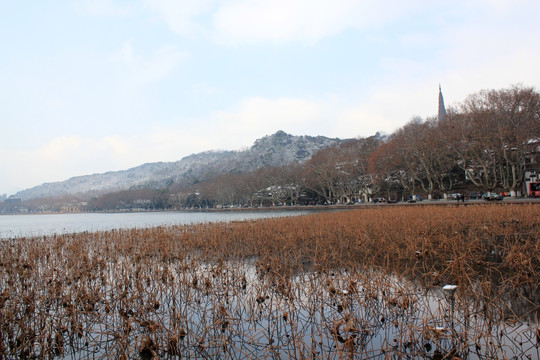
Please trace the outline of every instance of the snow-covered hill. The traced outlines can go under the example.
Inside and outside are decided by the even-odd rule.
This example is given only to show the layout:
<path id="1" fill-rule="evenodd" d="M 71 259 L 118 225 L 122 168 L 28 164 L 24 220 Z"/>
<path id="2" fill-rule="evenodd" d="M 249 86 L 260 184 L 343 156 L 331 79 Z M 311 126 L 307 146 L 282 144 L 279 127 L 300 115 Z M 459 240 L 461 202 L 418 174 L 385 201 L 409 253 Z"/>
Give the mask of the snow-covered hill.
<path id="1" fill-rule="evenodd" d="M 322 136 L 294 136 L 278 130 L 274 135 L 269 135 L 255 141 L 254 145 L 250 149 L 239 151 L 209 151 L 187 156 L 176 162 L 158 162 L 145 164 L 125 170 L 74 177 L 64 181 L 44 184 L 18 192 L 16 195 L 24 200 L 34 198 L 51 197 L 66 194 L 100 194 L 137 187 L 159 188 L 168 186 L 174 183 L 192 183 L 206 180 L 221 173 L 228 172 L 239 173 L 254 170 L 263 166 L 277 166 L 284 165 L 297 161 L 301 163 L 307 161 L 316 151 L 343 141 Z"/>

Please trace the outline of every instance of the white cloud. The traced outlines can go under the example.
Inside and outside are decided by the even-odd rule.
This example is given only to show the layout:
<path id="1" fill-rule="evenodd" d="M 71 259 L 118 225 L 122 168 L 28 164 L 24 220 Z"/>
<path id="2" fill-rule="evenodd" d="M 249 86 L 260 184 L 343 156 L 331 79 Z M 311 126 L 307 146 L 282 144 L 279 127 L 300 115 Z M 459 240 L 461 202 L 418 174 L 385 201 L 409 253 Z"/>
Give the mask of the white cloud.
<path id="1" fill-rule="evenodd" d="M 136 83 L 144 84 L 159 81 L 170 73 L 188 56 L 186 52 L 179 51 L 177 47 L 172 45 L 166 45 L 159 48 L 151 55 L 145 57 L 136 53 L 133 48 L 131 41 L 125 41 L 119 49 L 110 56 L 110 60 L 122 65 L 131 80 Z"/>
<path id="2" fill-rule="evenodd" d="M 112 17 L 123 16 L 127 15 L 132 12 L 132 8 L 128 6 L 120 6 L 116 4 L 111 0 L 83 0 L 75 4 L 78 11 L 89 14 L 95 16 L 103 16 Z"/>
<path id="3" fill-rule="evenodd" d="M 152 133 L 147 135 L 119 136 L 109 136 L 101 138 L 92 138 L 80 136 L 65 136 L 54 139 L 40 148 L 25 151 L 5 150 L 0 149 L 0 165 L 3 170 L 3 175 L 0 181 L 0 190 L 11 193 L 46 182 L 62 181 L 74 176 L 120 170 L 150 162 L 172 160 L 178 160 L 175 156 L 188 154 L 197 147 L 187 134 L 176 137 L 171 135 L 167 138 Z"/>
<path id="4" fill-rule="evenodd" d="M 276 0 L 272 1 L 260 0 L 233 0 L 227 1 L 217 0 L 180 1 L 168 0 L 145 0 L 145 6 L 157 13 L 173 32 L 179 35 L 193 38 L 201 36 L 207 36 L 219 42 L 229 44 L 254 43 L 259 41 L 277 43 L 302 41 L 312 43 L 324 38 L 337 34 L 349 28 L 362 29 L 373 25 L 380 26 L 420 9 L 430 3 L 422 0 L 415 0 L 406 2 L 395 0 L 380 1 L 374 0 Z"/>
<path id="5" fill-rule="evenodd" d="M 311 135 L 338 136 L 340 123 L 340 109 L 335 108 L 331 102 L 309 100 L 298 98 L 281 98 L 273 99 L 258 97 L 244 98 L 237 104 L 229 109 L 213 113 L 203 124 L 205 137 L 213 142 L 208 149 L 216 149 L 216 148 L 237 150 L 242 148 L 251 146 L 256 139 L 274 133 L 279 130 L 296 135 Z M 341 131 L 340 135 L 348 136 L 348 131 Z"/>
<path id="6" fill-rule="evenodd" d="M 390 132 L 407 121 L 406 117 L 402 122 L 390 120 L 400 109 L 394 108 L 401 106 L 401 110 L 408 105 L 405 99 L 400 103 L 382 93 L 377 93 L 368 101 L 360 103 L 349 103 L 331 96 L 316 100 L 309 100 L 298 98 L 282 98 L 272 99 L 257 97 L 245 98 L 232 108 L 212 114 L 209 119 L 201 122 L 201 128 L 205 127 L 204 133 L 199 129 L 193 129 L 196 133 L 205 134 L 206 138 L 213 142 L 208 149 L 222 148 L 227 149 L 239 149 L 243 147 L 252 145 L 256 138 L 271 134 L 279 130 L 296 135 L 320 135 L 332 137 L 349 138 L 360 136 L 369 136 L 378 131 Z M 436 92 L 433 93 L 433 107 L 436 110 Z"/>
<path id="7" fill-rule="evenodd" d="M 230 43 L 252 43 L 260 41 L 280 42 L 302 41 L 315 42 L 321 39 L 338 33 L 348 28 L 362 28 L 370 25 L 377 21 L 384 22 L 392 15 L 392 10 L 381 11 L 382 7 L 376 6 L 376 1 L 336 0 L 275 0 L 270 2 L 263 0 L 240 0 L 225 3 L 213 15 L 214 34 L 219 41 Z"/>
<path id="8" fill-rule="evenodd" d="M 214 0 L 198 0 L 194 1 L 190 0 L 142 0 L 145 7 L 152 10 L 158 14 L 174 33 L 183 36 L 193 38 L 205 33 L 208 31 L 205 24 L 201 22 L 201 18 L 214 9 L 218 1 Z"/>
<path id="9" fill-rule="evenodd" d="M 54 139 L 43 146 L 39 148 L 28 150 L 0 150 L 2 154 L 0 165 L 5 170 L 5 174 L 0 181 L 0 187 L 13 193 L 20 190 L 41 184 L 41 183 L 65 180 L 73 176 L 118 169 L 127 163 L 126 154 L 119 150 L 119 146 L 115 144 L 115 141 L 107 138 L 101 139 L 86 138 L 78 136 L 63 136 Z"/>
<path id="10" fill-rule="evenodd" d="M 184 118 L 176 120 L 177 125 L 156 127 L 143 139 L 146 149 L 152 149 L 156 159 L 167 161 L 175 161 L 188 154 L 209 150 L 238 150 L 247 146 L 251 146 L 256 139 L 280 130 L 299 135 L 309 134 L 322 135 L 326 132 L 323 127 L 332 122 L 325 122 L 322 108 L 318 103 L 301 99 L 286 98 L 270 99 L 259 97 L 244 98 L 236 104 L 227 109 L 214 112 L 205 117 L 188 119 Z"/>
<path id="11" fill-rule="evenodd" d="M 0 190 L 12 194 L 18 191 L 47 182 L 63 181 L 74 176 L 121 170 L 149 162 L 166 161 L 176 161 L 189 154 L 207 150 L 215 149 L 215 145 L 220 144 L 219 135 L 214 132 L 209 136 L 203 133 L 195 133 L 174 127 L 156 129 L 148 133 L 120 136 L 108 136 L 100 138 L 93 138 L 81 136 L 63 136 L 56 138 L 39 148 L 28 150 L 12 150 L 0 149 L 0 166 L 3 170 L 3 175 L 0 179 Z"/>

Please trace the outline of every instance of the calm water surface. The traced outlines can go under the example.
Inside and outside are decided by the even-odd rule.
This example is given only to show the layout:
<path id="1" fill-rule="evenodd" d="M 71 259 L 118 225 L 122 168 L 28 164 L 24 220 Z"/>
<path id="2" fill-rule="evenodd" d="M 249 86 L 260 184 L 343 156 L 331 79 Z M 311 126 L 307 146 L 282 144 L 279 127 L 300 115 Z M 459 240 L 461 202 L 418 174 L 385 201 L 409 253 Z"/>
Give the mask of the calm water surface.
<path id="1" fill-rule="evenodd" d="M 16 237 L 50 235 L 56 233 L 68 233 L 88 231 L 98 231 L 123 228 L 140 228 L 156 226 L 211 222 L 226 222 L 230 221 L 301 215 L 314 212 L 306 210 L 254 211 L 222 212 L 151 212 L 129 213 L 92 213 L 70 214 L 34 214 L 12 215 L 0 215 L 0 238 L 11 238 Z"/>

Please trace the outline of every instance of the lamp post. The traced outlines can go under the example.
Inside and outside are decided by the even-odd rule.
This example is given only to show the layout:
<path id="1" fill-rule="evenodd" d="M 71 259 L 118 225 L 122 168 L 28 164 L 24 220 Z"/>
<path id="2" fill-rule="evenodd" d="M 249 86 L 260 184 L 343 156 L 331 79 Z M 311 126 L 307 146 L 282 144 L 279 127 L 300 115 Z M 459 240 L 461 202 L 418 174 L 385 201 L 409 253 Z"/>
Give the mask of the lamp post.
<path id="1" fill-rule="evenodd" d="M 451 326 L 453 332 L 454 330 L 454 318 L 455 298 L 455 293 L 458 287 L 457 285 L 446 285 L 444 286 L 443 286 L 442 290 L 449 295 L 451 303 Z"/>

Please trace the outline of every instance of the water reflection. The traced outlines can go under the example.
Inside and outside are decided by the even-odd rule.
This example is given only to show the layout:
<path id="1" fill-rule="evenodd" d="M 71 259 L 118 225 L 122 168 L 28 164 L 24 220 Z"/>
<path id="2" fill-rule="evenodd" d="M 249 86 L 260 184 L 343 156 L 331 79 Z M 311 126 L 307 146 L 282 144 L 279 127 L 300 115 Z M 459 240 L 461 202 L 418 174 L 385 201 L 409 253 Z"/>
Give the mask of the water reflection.
<path id="1" fill-rule="evenodd" d="M 193 258 L 157 262 L 150 258 L 141 259 L 137 264 L 121 256 L 116 261 L 106 262 L 98 261 L 89 279 L 75 279 L 60 287 L 56 283 L 61 277 L 50 274 L 49 285 L 35 288 L 36 302 L 17 304 L 10 295 L 3 303 L 4 313 L 34 314 L 31 323 L 3 323 L 5 352 L 44 357 L 51 355 L 66 358 L 120 358 L 124 357 L 157 358 L 310 358 L 325 359 L 358 358 L 366 359 L 401 358 L 443 359 L 454 356 L 465 359 L 520 358 L 538 358 L 538 345 L 533 324 L 520 321 L 514 323 L 498 322 L 457 292 L 453 309 L 449 297 L 440 287 L 429 290 L 405 279 L 375 271 L 351 272 L 303 272 L 289 277 L 276 273 L 255 261 L 202 263 Z M 28 327 L 39 324 L 51 330 L 46 337 L 26 339 Z"/>

